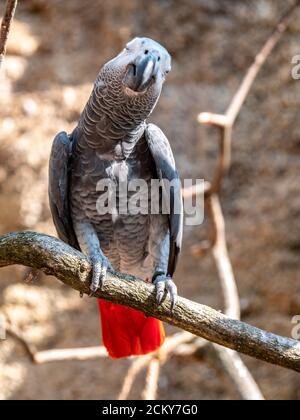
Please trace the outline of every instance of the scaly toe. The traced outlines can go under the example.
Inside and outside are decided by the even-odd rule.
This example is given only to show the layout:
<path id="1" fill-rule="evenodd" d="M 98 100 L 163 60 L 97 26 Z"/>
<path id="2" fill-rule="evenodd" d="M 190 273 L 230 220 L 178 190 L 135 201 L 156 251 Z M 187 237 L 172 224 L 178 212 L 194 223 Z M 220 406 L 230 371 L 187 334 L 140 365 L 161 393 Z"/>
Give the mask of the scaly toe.
<path id="1" fill-rule="evenodd" d="M 160 282 L 156 284 L 156 300 L 158 305 L 160 305 L 162 302 L 165 292 L 165 284 L 164 282 Z"/>
<path id="2" fill-rule="evenodd" d="M 99 285 L 100 290 L 102 290 L 105 282 L 106 280 L 107 275 L 108 265 L 105 261 L 104 264 L 103 264 L 100 276 L 100 280 Z"/>
<path id="3" fill-rule="evenodd" d="M 174 280 L 168 280 L 166 283 L 166 287 L 170 295 L 171 305 L 171 311 L 173 311 L 178 299 L 177 287 L 173 281 Z"/>
<path id="4" fill-rule="evenodd" d="M 173 311 L 175 306 L 176 306 L 178 296 L 177 291 L 177 287 L 174 282 L 171 278 L 170 276 L 162 275 L 161 275 L 156 278 L 154 282 L 156 290 L 156 300 L 159 306 L 162 302 L 166 292 L 168 292 L 170 296 L 171 306 L 171 311 Z"/>

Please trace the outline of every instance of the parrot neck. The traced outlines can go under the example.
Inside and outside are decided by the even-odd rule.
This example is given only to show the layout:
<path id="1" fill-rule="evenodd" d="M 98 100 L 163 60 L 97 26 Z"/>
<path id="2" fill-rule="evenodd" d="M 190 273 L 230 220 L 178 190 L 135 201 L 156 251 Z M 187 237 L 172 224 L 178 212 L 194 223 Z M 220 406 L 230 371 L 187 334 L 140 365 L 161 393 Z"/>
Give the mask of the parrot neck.
<path id="1" fill-rule="evenodd" d="M 81 120 L 81 125 L 85 133 L 85 137 L 88 144 L 91 148 L 99 150 L 113 148 L 120 143 L 125 144 L 126 154 L 130 154 L 135 145 L 143 135 L 146 127 L 146 120 L 151 113 L 157 101 L 143 96 L 134 96 L 130 97 L 126 96 L 122 88 L 112 88 L 99 79 L 96 82 L 94 89 L 82 115 Z"/>

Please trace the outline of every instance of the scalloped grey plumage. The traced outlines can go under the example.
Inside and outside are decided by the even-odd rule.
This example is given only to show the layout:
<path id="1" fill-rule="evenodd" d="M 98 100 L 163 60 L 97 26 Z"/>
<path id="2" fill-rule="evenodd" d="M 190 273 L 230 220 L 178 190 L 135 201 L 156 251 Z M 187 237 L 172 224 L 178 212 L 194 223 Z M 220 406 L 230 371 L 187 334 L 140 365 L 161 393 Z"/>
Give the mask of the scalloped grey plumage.
<path id="1" fill-rule="evenodd" d="M 156 270 L 173 276 L 182 242 L 182 214 L 175 214 L 172 210 L 170 215 L 120 215 L 117 207 L 117 215 L 114 219 L 111 214 L 100 216 L 97 211 L 96 204 L 100 194 L 97 190 L 97 183 L 100 179 L 109 178 L 117 184 L 123 176 L 129 181 L 136 178 L 141 178 L 149 184 L 153 178 L 164 178 L 175 181 L 176 186 L 172 191 L 171 199 L 181 206 L 182 202 L 180 182 L 170 144 L 161 130 L 153 124 L 148 124 L 147 119 L 157 103 L 166 75 L 170 71 L 171 61 L 166 50 L 157 43 L 147 38 L 136 38 L 116 57 L 103 66 L 96 80 L 93 90 L 80 118 L 78 125 L 70 136 L 65 133 L 58 134 L 54 140 L 50 158 L 49 175 L 49 196 L 52 215 L 59 237 L 74 247 L 78 248 L 90 256 L 91 260 L 95 261 L 105 255 L 115 269 L 141 277 L 150 277 Z M 148 51 L 157 59 L 155 76 L 145 92 L 132 92 L 123 82 L 129 66 Z"/>

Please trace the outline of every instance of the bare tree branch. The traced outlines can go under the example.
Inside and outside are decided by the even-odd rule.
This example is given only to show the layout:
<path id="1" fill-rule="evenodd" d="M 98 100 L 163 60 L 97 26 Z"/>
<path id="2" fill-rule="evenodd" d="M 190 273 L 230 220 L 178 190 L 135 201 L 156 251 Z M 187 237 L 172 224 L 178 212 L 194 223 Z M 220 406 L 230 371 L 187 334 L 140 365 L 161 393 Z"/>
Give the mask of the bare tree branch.
<path id="1" fill-rule="evenodd" d="M 93 360 L 107 357 L 107 352 L 104 346 L 97 346 L 95 347 L 90 347 L 74 349 L 60 349 L 39 351 L 34 354 L 34 364 L 42 364 L 61 361 L 77 360 L 78 361 Z"/>
<path id="2" fill-rule="evenodd" d="M 279 21 L 274 30 L 268 39 L 250 67 L 224 115 L 215 114 L 206 112 L 199 114 L 198 119 L 199 123 L 206 125 L 211 125 L 217 127 L 220 132 L 220 152 L 218 158 L 218 162 L 214 173 L 214 177 L 211 185 L 211 189 L 206 193 L 217 193 L 220 191 L 224 177 L 230 166 L 231 158 L 232 133 L 234 124 L 254 82 L 260 70 L 288 27 L 290 22 L 293 17 L 295 11 L 300 4 L 300 0 L 297 0 L 295 3 Z"/>
<path id="3" fill-rule="evenodd" d="M 229 317 L 236 319 L 240 319 L 241 312 L 240 307 L 240 303 L 238 291 L 228 251 L 226 241 L 225 222 L 219 198 L 217 194 L 212 194 L 207 200 L 209 214 L 213 227 L 213 241 L 212 253 L 217 269 L 224 298 L 225 306 L 225 314 Z M 247 367 L 242 360 L 238 353 L 230 349 L 213 344 L 214 348 L 224 367 L 244 400 L 265 400 L 259 388 Z"/>
<path id="4" fill-rule="evenodd" d="M 134 359 L 124 379 L 121 391 L 118 398 L 119 399 L 123 400 L 128 398 L 130 392 L 136 377 L 143 368 L 150 364 L 152 359 L 155 358 L 159 359 L 160 363 L 162 364 L 166 363 L 167 359 L 171 356 L 175 354 L 177 349 L 183 344 L 185 344 L 189 342 L 195 338 L 194 335 L 188 332 L 184 331 L 185 332 L 178 333 L 166 338 L 164 345 L 156 352 L 149 354 L 145 356 Z"/>
<path id="5" fill-rule="evenodd" d="M 107 352 L 104 346 L 89 347 L 83 348 L 61 349 L 47 350 L 41 351 L 37 351 L 35 347 L 27 341 L 21 332 L 17 329 L 9 325 L 6 329 L 6 333 L 8 337 L 10 337 L 20 344 L 31 362 L 38 365 L 47 363 L 74 360 L 82 361 L 87 360 L 97 359 L 107 357 Z"/>
<path id="6" fill-rule="evenodd" d="M 225 222 L 219 198 L 217 195 L 211 195 L 208 200 L 208 205 L 210 217 L 213 225 L 214 235 L 212 253 L 217 269 L 223 293 L 225 306 L 224 311 L 227 316 L 236 319 L 240 319 L 241 312 L 240 307 L 240 303 L 238 291 L 231 263 L 228 252 L 226 241 Z"/>
<path id="7" fill-rule="evenodd" d="M 240 319 L 240 302 L 236 283 L 226 244 L 225 222 L 219 198 L 217 194 L 213 194 L 207 198 L 206 202 L 209 216 L 212 226 L 211 250 L 214 261 L 216 265 L 224 298 L 225 306 L 225 314 L 229 317 L 236 319 Z M 259 388 L 250 372 L 238 354 L 234 351 L 216 344 L 213 344 L 216 354 L 219 358 L 225 370 L 229 375 L 244 400 L 265 400 Z M 194 254 L 202 255 L 203 249 L 201 245 L 193 248 Z"/>
<path id="8" fill-rule="evenodd" d="M 2 64 L 6 51 L 6 47 L 9 33 L 11 25 L 16 9 L 18 1 L 19 0 L 7 0 L 6 3 L 4 16 L 1 24 L 0 37 L 0 69 Z"/>
<path id="9" fill-rule="evenodd" d="M 261 401 L 265 399 L 261 391 L 249 370 L 242 360 L 239 354 L 235 351 L 221 346 L 216 344 L 212 344 L 217 355 L 221 362 L 224 369 L 227 373 L 236 387 L 243 400 L 250 400 Z"/>
<path id="10" fill-rule="evenodd" d="M 160 362 L 159 358 L 155 357 L 153 357 L 150 362 L 147 369 L 146 379 L 145 383 L 145 387 L 142 393 L 142 396 L 143 400 L 155 400 L 157 395 L 158 385 L 160 370 Z"/>
<path id="11" fill-rule="evenodd" d="M 300 372 L 300 343 L 295 340 L 275 335 L 259 329 L 237 320 L 233 320 L 209 307 L 188 300 L 180 297 L 174 310 L 171 314 L 169 297 L 165 299 L 161 306 L 156 305 L 153 286 L 126 274 L 114 273 L 109 273 L 107 281 L 102 290 L 95 293 L 95 297 L 105 299 L 112 302 L 125 305 L 141 311 L 146 315 L 155 317 L 170 324 L 213 342 L 264 361 Z M 20 264 L 40 269 L 47 274 L 53 275 L 74 289 L 85 294 L 90 294 L 89 283 L 91 272 L 91 267 L 87 257 L 55 238 L 32 232 L 20 232 L 5 235 L 0 238 L 0 267 L 16 264 Z"/>
<path id="12" fill-rule="evenodd" d="M 273 32 L 253 62 L 243 80 L 237 92 L 224 115 L 205 113 L 199 114 L 198 121 L 203 124 L 216 126 L 220 132 L 220 143 L 218 161 L 214 174 L 212 184 L 206 183 L 204 193 L 206 200 L 206 206 L 209 211 L 209 218 L 212 225 L 212 239 L 191 248 L 194 255 L 202 256 L 211 250 L 216 265 L 222 288 L 225 304 L 225 314 L 236 319 L 240 319 L 240 305 L 238 292 L 226 244 L 225 223 L 218 195 L 220 191 L 224 177 L 230 166 L 231 160 L 232 134 L 234 124 L 239 113 L 261 68 L 286 30 L 296 8 L 300 5 L 300 1 L 297 0 L 284 16 L 280 19 Z M 236 385 L 240 393 L 244 399 L 263 399 L 261 392 L 251 374 L 237 353 L 227 348 L 214 344 L 214 348 L 228 374 Z M 184 190 L 183 195 L 188 198 L 203 193 L 195 189 Z"/>
<path id="13" fill-rule="evenodd" d="M 118 400 L 127 400 L 131 390 L 134 382 L 137 376 L 151 361 L 152 355 L 147 355 L 134 359 L 125 376 L 121 390 L 118 397 Z"/>
<path id="14" fill-rule="evenodd" d="M 211 189 L 211 184 L 207 182 L 204 182 L 204 188 L 200 185 L 190 187 L 182 189 L 183 199 L 187 199 L 195 197 L 195 196 L 204 194 L 205 199 L 208 195 L 209 196 Z"/>
<path id="15" fill-rule="evenodd" d="M 20 344 L 29 358 L 31 362 L 35 363 L 35 356 L 36 352 L 35 348 L 26 341 L 21 332 L 18 331 L 10 326 L 9 325 L 6 329 L 6 334 Z"/>
<path id="16" fill-rule="evenodd" d="M 107 351 L 103 346 L 82 348 L 77 348 L 50 350 L 41 351 L 37 352 L 33 351 L 24 338 L 14 332 L 11 336 L 22 345 L 25 343 L 24 347 L 27 353 L 25 346 L 29 346 L 31 350 L 30 358 L 34 364 L 42 364 L 54 362 L 75 361 L 83 361 L 99 359 L 107 356 Z M 168 338 L 165 345 L 162 349 L 165 357 L 175 356 L 180 357 L 193 356 L 198 353 L 210 344 L 206 340 L 200 339 L 194 340 L 192 344 L 185 344 L 195 337 L 191 334 L 185 333 L 180 333 Z M 157 352 L 153 355 L 150 355 L 133 359 L 133 362 L 126 376 L 120 393 L 118 399 L 123 400 L 127 399 L 131 390 L 134 381 L 136 377 L 143 369 L 151 364 L 153 359 L 158 357 Z M 247 372 L 244 371 L 245 366 L 240 364 L 240 358 L 236 360 L 237 352 L 231 351 L 235 356 L 229 358 L 225 366 L 224 359 L 224 353 L 227 349 L 216 345 L 215 350 L 218 347 L 223 350 L 219 357 L 227 373 L 229 365 L 232 370 L 230 377 L 234 380 L 237 375 L 236 372 L 240 372 L 240 376 L 238 376 L 238 382 L 234 381 L 239 391 L 244 388 L 244 380 L 247 379 Z M 260 391 L 254 394 L 248 391 L 244 394 L 240 393 L 244 399 L 257 400 Z M 143 399 L 155 399 L 149 397 L 148 391 L 146 394 L 144 389 Z M 159 362 L 162 364 L 168 361 L 163 359 Z"/>
<path id="17" fill-rule="evenodd" d="M 287 29 L 294 15 L 295 10 L 297 9 L 300 4 L 300 0 L 296 0 L 295 3 L 279 21 L 276 27 L 271 35 L 261 50 L 257 55 L 254 62 L 251 67 L 250 67 L 230 105 L 226 113 L 226 117 L 229 123 L 229 125 L 233 125 L 257 76 L 262 67 L 271 53 L 282 37 L 282 36 Z"/>

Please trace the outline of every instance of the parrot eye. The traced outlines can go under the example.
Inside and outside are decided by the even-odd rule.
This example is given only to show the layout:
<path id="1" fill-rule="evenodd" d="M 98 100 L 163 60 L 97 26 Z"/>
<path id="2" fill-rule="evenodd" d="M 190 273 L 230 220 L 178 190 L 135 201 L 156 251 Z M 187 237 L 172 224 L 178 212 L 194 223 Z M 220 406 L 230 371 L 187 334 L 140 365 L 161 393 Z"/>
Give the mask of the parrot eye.
<path id="1" fill-rule="evenodd" d="M 128 45 L 127 43 L 124 49 L 124 50 L 130 52 L 128 51 L 132 51 L 132 43 L 128 43 Z"/>

